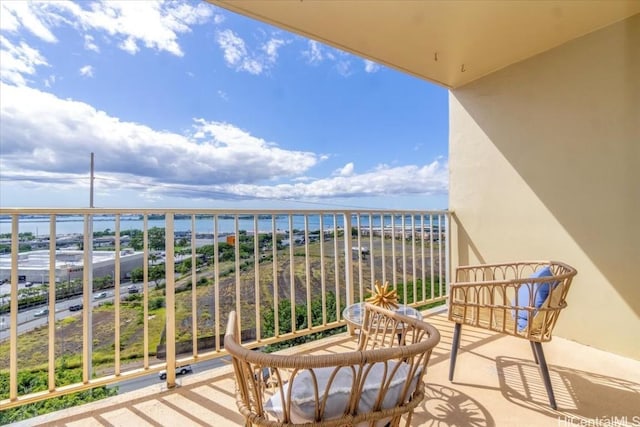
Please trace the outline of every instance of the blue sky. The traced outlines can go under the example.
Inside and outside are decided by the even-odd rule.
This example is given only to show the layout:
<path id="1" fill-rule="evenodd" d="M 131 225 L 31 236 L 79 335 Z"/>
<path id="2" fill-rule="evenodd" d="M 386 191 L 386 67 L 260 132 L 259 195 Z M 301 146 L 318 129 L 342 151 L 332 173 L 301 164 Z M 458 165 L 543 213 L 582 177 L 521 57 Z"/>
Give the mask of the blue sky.
<path id="1" fill-rule="evenodd" d="M 161 2 L 151 1 L 42 2 L 2 1 L 0 5 L 0 205 L 6 207 L 88 207 L 90 152 L 95 153 L 95 207 L 310 208 L 372 208 L 417 209 L 446 208 L 448 187 L 448 95 L 445 89 L 322 44 L 249 19 L 202 2 Z"/>

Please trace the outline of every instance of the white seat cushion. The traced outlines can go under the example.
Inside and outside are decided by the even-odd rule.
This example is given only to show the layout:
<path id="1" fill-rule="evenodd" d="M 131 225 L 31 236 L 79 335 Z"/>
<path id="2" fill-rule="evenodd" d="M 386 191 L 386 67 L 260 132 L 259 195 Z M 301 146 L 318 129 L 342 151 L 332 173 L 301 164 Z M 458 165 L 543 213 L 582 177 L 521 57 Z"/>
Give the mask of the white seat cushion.
<path id="1" fill-rule="evenodd" d="M 311 422 L 315 420 L 316 403 L 318 399 L 318 408 L 322 404 L 326 393 L 326 402 L 322 419 L 327 420 L 337 418 L 343 415 L 348 408 L 349 401 L 355 388 L 354 379 L 354 370 L 350 367 L 341 367 L 329 385 L 331 376 L 337 369 L 332 367 L 313 369 L 317 385 L 317 397 L 312 373 L 308 370 L 301 372 L 290 382 L 283 385 L 282 392 L 286 400 L 292 382 L 290 420 L 294 423 Z M 358 413 L 364 413 L 372 411 L 383 387 L 388 387 L 383 399 L 381 409 L 388 409 L 398 405 L 405 385 L 409 376 L 410 367 L 406 363 L 393 361 L 389 361 L 385 370 L 385 363 L 379 362 L 372 365 L 365 365 L 363 369 L 371 368 L 366 377 L 358 406 Z M 284 413 L 280 389 L 266 402 L 265 409 L 280 421 L 284 421 Z M 407 393 L 407 397 L 411 395 L 416 388 L 418 373 L 416 373 Z M 394 374 L 393 371 L 398 363 L 400 364 Z"/>

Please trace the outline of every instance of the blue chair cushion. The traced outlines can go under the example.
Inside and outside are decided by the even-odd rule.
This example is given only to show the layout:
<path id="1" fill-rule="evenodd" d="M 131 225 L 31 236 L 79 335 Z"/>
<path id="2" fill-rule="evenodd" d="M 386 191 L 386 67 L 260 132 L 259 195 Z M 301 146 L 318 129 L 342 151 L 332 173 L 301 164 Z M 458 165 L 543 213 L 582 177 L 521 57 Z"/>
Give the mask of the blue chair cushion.
<path id="1" fill-rule="evenodd" d="M 513 304 L 521 307 L 532 306 L 530 299 L 531 295 L 530 289 L 533 287 L 533 307 L 540 308 L 548 298 L 551 288 L 555 286 L 550 282 L 544 282 L 542 283 L 535 283 L 523 284 L 518 288 L 517 304 Z M 529 319 L 529 311 L 523 310 L 517 310 L 517 323 L 519 332 L 526 329 Z M 549 277 L 553 276 L 550 266 L 546 266 L 534 272 L 529 278 L 534 278 Z"/>

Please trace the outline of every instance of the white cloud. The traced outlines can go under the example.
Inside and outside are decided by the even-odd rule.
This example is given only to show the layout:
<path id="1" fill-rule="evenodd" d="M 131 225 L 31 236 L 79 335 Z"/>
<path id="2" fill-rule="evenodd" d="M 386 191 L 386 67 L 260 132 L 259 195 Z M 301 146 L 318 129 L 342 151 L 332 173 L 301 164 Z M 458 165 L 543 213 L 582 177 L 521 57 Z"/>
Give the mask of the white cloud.
<path id="1" fill-rule="evenodd" d="M 99 47 L 97 45 L 94 41 L 94 37 L 88 34 L 85 34 L 84 39 L 84 45 L 85 49 L 93 51 L 99 53 L 100 51 Z"/>
<path id="2" fill-rule="evenodd" d="M 276 144 L 268 142 L 230 124 L 217 122 L 208 122 L 202 119 L 196 119 L 194 138 L 205 142 L 205 146 L 214 148 L 216 156 L 225 164 L 229 163 L 230 168 L 246 169 L 242 172 L 244 182 L 247 176 L 253 176 L 257 179 L 267 178 L 271 179 L 283 176 L 295 176 L 304 172 L 317 163 L 317 156 L 311 152 L 290 151 L 279 148 Z M 259 169 L 263 167 L 264 171 L 250 170 L 255 168 Z"/>
<path id="3" fill-rule="evenodd" d="M 0 166 L 5 180 L 18 176 L 24 178 L 24 170 L 36 182 L 44 175 L 48 179 L 55 175 L 86 174 L 86 155 L 95 151 L 101 174 L 121 177 L 126 176 L 129 181 L 182 184 L 195 187 L 241 183 L 251 183 L 300 175 L 319 161 L 314 153 L 283 149 L 230 124 L 206 121 L 201 119 L 195 121 L 193 135 L 185 135 L 152 129 L 142 124 L 121 121 L 82 102 L 60 99 L 51 94 L 34 89 L 2 84 L 1 91 L 3 95 L 1 109 L 4 130 L 0 136 L 3 150 Z"/>
<path id="4" fill-rule="evenodd" d="M 182 57 L 183 53 L 177 41 L 179 34 L 191 31 L 190 25 L 202 24 L 208 21 L 212 15 L 212 6 L 204 3 L 192 4 L 159 0 L 148 1 L 103 1 L 91 2 L 51 1 L 47 2 L 3 1 L 0 5 L 0 29 L 5 33 L 0 38 L 0 81 L 17 85 L 26 85 L 29 76 L 35 76 L 37 66 L 48 66 L 47 61 L 38 50 L 30 46 L 24 41 L 10 40 L 15 35 L 21 35 L 21 31 L 26 30 L 45 42 L 56 43 L 57 39 L 52 30 L 63 25 L 75 27 L 82 35 L 85 49 L 100 52 L 93 35 L 88 31 L 100 31 L 112 37 L 120 48 L 132 54 L 136 53 L 143 47 L 168 52 Z M 80 72 L 85 76 L 93 76 L 93 68 L 83 67 Z M 43 80 L 45 87 L 50 87 L 54 80 L 47 78 Z"/>
<path id="5" fill-rule="evenodd" d="M 242 62 L 247 55 L 247 50 L 244 41 L 231 30 L 227 29 L 219 32 L 216 39 L 217 43 L 222 49 L 224 54 L 224 58 L 228 65 L 236 66 Z"/>
<path id="6" fill-rule="evenodd" d="M 307 61 L 309 64 L 316 65 L 323 61 L 325 58 L 323 51 L 323 46 L 319 42 L 312 40 L 308 40 L 308 49 L 303 51 L 302 50 L 302 55 L 307 58 Z"/>
<path id="7" fill-rule="evenodd" d="M 354 166 L 353 162 L 351 162 L 347 164 L 342 168 L 335 171 L 334 175 L 341 176 L 345 177 L 353 175 L 354 171 Z"/>
<path id="8" fill-rule="evenodd" d="M 23 41 L 19 45 L 15 45 L 9 40 L 0 35 L 0 80 L 17 85 L 26 85 L 25 75 L 34 75 L 36 70 L 36 66 L 47 66 L 48 64 L 45 58 L 41 55 L 39 51 L 29 46 Z"/>
<path id="9" fill-rule="evenodd" d="M 274 39 L 276 38 L 268 40 L 262 47 L 262 49 L 266 54 L 267 60 L 272 63 L 276 61 L 278 56 L 278 50 L 287 43 L 281 39 Z"/>
<path id="10" fill-rule="evenodd" d="M 365 70 L 365 72 L 369 73 L 373 73 L 378 71 L 380 69 L 380 65 L 372 61 L 368 60 L 364 60 Z"/>
<path id="11" fill-rule="evenodd" d="M 55 42 L 58 41 L 48 27 L 48 19 L 46 15 L 41 12 L 41 4 L 35 2 L 15 1 L 5 1 L 0 4 L 0 29 L 12 32 L 17 32 L 23 27 L 42 40 L 49 42 Z"/>
<path id="12" fill-rule="evenodd" d="M 263 43 L 257 52 L 252 51 L 247 45 L 244 40 L 230 29 L 225 29 L 217 33 L 216 40 L 223 52 L 225 61 L 228 66 L 238 71 L 244 71 L 255 75 L 259 75 L 271 68 L 275 64 L 278 57 L 278 50 L 288 42 L 277 38 L 272 38 Z"/>
<path id="13" fill-rule="evenodd" d="M 48 77 L 44 79 L 44 83 L 47 88 L 49 88 L 53 86 L 54 83 L 55 85 L 56 80 L 56 76 L 52 74 Z"/>
<path id="14" fill-rule="evenodd" d="M 121 49 L 131 54 L 136 54 L 139 50 L 139 48 L 134 38 L 132 37 L 128 37 L 120 43 L 119 46 Z"/>
<path id="15" fill-rule="evenodd" d="M 0 3 L 0 30 L 10 32 L 17 32 L 21 24 L 16 16 L 10 8 L 12 5 L 5 1 L 5 2 Z"/>
<path id="16" fill-rule="evenodd" d="M 324 45 L 319 42 L 312 40 L 308 40 L 306 49 L 302 51 L 302 55 L 306 60 L 307 64 L 316 66 L 324 62 L 331 63 L 337 73 L 344 77 L 348 77 L 354 74 L 354 68 L 352 62 L 354 57 L 348 53 L 332 47 Z M 379 70 L 379 65 L 371 61 L 365 60 L 365 72 L 370 73 Z"/>
<path id="17" fill-rule="evenodd" d="M 342 59 L 335 64 L 335 67 L 338 73 L 339 74 L 344 77 L 347 77 L 353 74 L 352 68 L 351 65 L 351 61 Z"/>
<path id="18" fill-rule="evenodd" d="M 90 65 L 86 65 L 82 67 L 81 67 L 79 71 L 80 75 L 84 76 L 85 77 L 93 77 L 93 67 Z"/>
<path id="19" fill-rule="evenodd" d="M 205 3 L 198 3 L 195 7 L 191 4 L 179 2 L 167 2 L 160 0 L 148 0 L 144 1 L 102 1 L 77 3 L 69 1 L 45 2 L 3 2 L 0 25 L 3 30 L 17 32 L 23 27 L 44 41 L 57 42 L 51 28 L 64 24 L 73 26 L 83 33 L 90 31 L 101 31 L 118 40 L 120 47 L 130 53 L 139 52 L 140 46 L 167 52 L 179 56 L 184 55 L 178 41 L 178 35 L 192 31 L 189 26 L 207 23 L 213 14 L 211 6 Z M 85 39 L 85 47 L 90 50 L 96 50 L 97 46 L 93 41 L 93 36 L 89 34 Z"/>
<path id="20" fill-rule="evenodd" d="M 257 195 L 263 198 L 292 200 L 296 199 L 350 197 L 414 195 L 442 195 L 447 193 L 448 183 L 448 171 L 447 166 L 435 161 L 422 167 L 413 165 L 391 168 L 386 166 L 380 167 L 373 171 L 362 174 L 345 177 L 341 176 L 315 180 L 310 182 L 298 182 L 291 184 L 282 184 L 270 186 L 246 184 L 233 185 L 232 190 L 234 194 L 250 197 Z"/>
<path id="21" fill-rule="evenodd" d="M 201 2 L 195 7 L 187 3 L 155 1 L 123 1 L 84 3 L 76 3 L 68 1 L 50 2 L 37 2 L 7 1 L 0 3 L 0 29 L 8 34 L 19 34 L 23 28 L 42 40 L 53 43 L 58 41 L 51 29 L 63 24 L 70 25 L 83 32 L 84 44 L 86 49 L 99 52 L 94 36 L 85 32 L 93 30 L 102 31 L 115 38 L 120 40 L 119 47 L 133 55 L 140 50 L 140 46 L 169 52 L 182 57 L 183 53 L 177 41 L 178 34 L 191 31 L 189 25 L 201 24 L 208 21 L 212 14 L 212 7 Z M 38 50 L 30 46 L 23 41 L 13 42 L 3 35 L 0 39 L 0 81 L 17 85 L 26 85 L 28 76 L 36 75 L 36 66 L 48 66 L 47 61 Z M 80 69 L 81 76 L 93 77 L 93 67 L 85 66 Z M 43 80 L 46 87 L 50 87 L 55 80 L 52 76 Z"/>
<path id="22" fill-rule="evenodd" d="M 93 29 L 105 31 L 110 35 L 122 37 L 121 47 L 130 53 L 139 51 L 138 43 L 145 47 L 168 52 L 181 57 L 183 53 L 177 40 L 179 34 L 190 32 L 190 25 L 202 24 L 208 21 L 212 15 L 212 7 L 204 3 L 200 3 L 195 7 L 187 3 L 155 1 L 122 1 L 120 2 L 106 2 L 94 3 L 90 11 L 84 10 L 79 11 L 74 14 L 80 18 L 82 25 Z"/>

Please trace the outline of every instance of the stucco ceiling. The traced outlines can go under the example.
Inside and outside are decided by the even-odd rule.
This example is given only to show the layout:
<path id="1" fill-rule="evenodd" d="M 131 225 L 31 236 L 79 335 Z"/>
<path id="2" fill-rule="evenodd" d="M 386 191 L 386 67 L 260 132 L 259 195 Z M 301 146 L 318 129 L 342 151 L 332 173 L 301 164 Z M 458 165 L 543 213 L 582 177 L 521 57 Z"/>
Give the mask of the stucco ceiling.
<path id="1" fill-rule="evenodd" d="M 206 0 L 211 3 L 241 14 L 273 25 L 451 88 L 459 87 L 495 71 L 640 12 L 640 0 L 511 1 L 507 0 L 493 1 L 478 0 L 448 1 L 416 0 Z"/>

